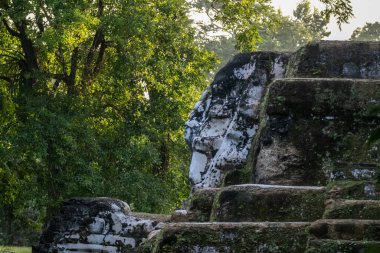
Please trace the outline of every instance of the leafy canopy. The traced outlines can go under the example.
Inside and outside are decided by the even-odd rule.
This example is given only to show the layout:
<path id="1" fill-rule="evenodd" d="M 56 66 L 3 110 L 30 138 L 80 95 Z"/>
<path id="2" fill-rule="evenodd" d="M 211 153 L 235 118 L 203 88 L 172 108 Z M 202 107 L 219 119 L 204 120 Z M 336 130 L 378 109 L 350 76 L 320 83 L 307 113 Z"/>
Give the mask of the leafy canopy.
<path id="1" fill-rule="evenodd" d="M 189 157 L 183 137 L 183 127 L 187 114 L 206 85 L 206 76 L 216 61 L 213 55 L 195 43 L 194 31 L 187 16 L 188 6 L 184 0 L 131 0 L 97 1 L 79 0 L 1 0 L 0 5 L 0 105 L 0 211 L 4 220 L 10 220 L 6 228 L 0 228 L 9 235 L 26 230 L 16 224 L 23 217 L 28 217 L 31 230 L 41 228 L 38 224 L 50 216 L 62 200 L 76 196 L 108 196 L 126 200 L 135 210 L 150 212 L 169 212 L 188 196 L 187 171 Z M 31 209 L 39 215 L 25 215 Z M 32 233 L 25 231 L 24 238 Z"/>
<path id="2" fill-rule="evenodd" d="M 361 28 L 359 27 L 353 31 L 350 40 L 361 41 L 380 41 L 380 24 L 379 22 L 375 22 L 373 23 L 367 23 L 362 27 Z"/>

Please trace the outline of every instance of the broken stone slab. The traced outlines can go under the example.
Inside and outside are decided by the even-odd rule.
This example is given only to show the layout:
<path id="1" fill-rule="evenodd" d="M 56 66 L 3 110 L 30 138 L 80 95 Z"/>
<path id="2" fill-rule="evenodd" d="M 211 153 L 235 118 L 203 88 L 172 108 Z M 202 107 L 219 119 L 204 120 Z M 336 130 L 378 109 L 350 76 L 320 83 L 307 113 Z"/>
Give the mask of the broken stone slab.
<path id="1" fill-rule="evenodd" d="M 266 86 L 273 80 L 283 77 L 288 57 L 286 53 L 259 52 L 255 53 L 244 53 L 236 56 L 223 68 L 216 75 L 214 81 L 211 85 L 203 94 L 191 113 L 185 127 L 185 138 L 192 151 L 192 157 L 189 175 L 189 179 L 193 190 L 201 188 L 220 187 L 223 183 L 225 175 L 232 171 L 242 169 L 246 161 L 253 137 L 258 127 L 259 119 L 259 105 Z"/>
<path id="2" fill-rule="evenodd" d="M 363 241 L 341 240 L 331 240 L 325 239 L 327 240 L 310 240 L 308 243 L 308 247 L 306 253 L 345 253 L 375 253 L 380 252 L 380 241 Z"/>
<path id="3" fill-rule="evenodd" d="M 219 253 L 242 252 L 295 253 L 304 253 L 306 247 L 308 234 L 307 229 L 310 223 L 300 222 L 287 223 L 273 222 L 251 223 L 247 222 L 233 223 L 223 222 L 221 223 L 185 223 L 169 224 L 162 230 L 151 248 L 153 250 L 145 252 L 158 253 Z"/>
<path id="4" fill-rule="evenodd" d="M 312 223 L 309 230 L 310 234 L 310 239 L 313 240 L 323 239 L 340 240 L 367 241 L 380 241 L 380 220 L 367 220 L 345 219 L 322 219 Z"/>
<path id="5" fill-rule="evenodd" d="M 213 221 L 225 222 L 228 221 L 234 222 L 251 221 L 280 221 L 284 222 L 295 221 L 313 221 L 322 218 L 324 211 L 324 203 L 326 199 L 325 188 L 321 187 L 295 186 L 261 185 L 249 184 L 247 185 L 238 185 L 222 188 L 216 196 L 214 201 L 211 219 Z"/>
<path id="6" fill-rule="evenodd" d="M 254 183 L 265 184 L 300 185 L 324 185 L 336 179 L 333 172 L 337 170 L 335 164 L 380 164 L 379 144 L 369 147 L 365 145 L 370 132 L 380 124 L 380 118 L 369 114 L 370 109 L 380 103 L 380 80 L 328 79 L 283 79 L 274 81 L 269 88 L 266 102 L 265 113 L 262 117 L 262 125 L 256 138 L 253 153 L 253 161 Z"/>
<path id="7" fill-rule="evenodd" d="M 345 41 L 317 41 L 308 44 L 297 51 L 290 57 L 286 72 L 286 78 L 303 77 L 314 78 L 312 77 L 325 78 L 347 78 L 376 79 L 380 79 L 380 42 L 367 42 Z"/>
<path id="8" fill-rule="evenodd" d="M 374 200 L 337 200 L 330 204 L 328 209 L 327 207 L 323 217 L 325 219 L 356 219 L 373 220 L 380 219 L 380 201 Z"/>
<path id="9" fill-rule="evenodd" d="M 162 227 L 165 218 L 160 215 L 144 214 L 132 214 L 127 203 L 120 200 L 108 198 L 74 198 L 63 203 L 58 214 L 51 219 L 46 225 L 40 239 L 39 245 L 33 248 L 33 252 L 37 252 L 41 253 L 78 251 L 83 252 L 121 252 L 121 250 L 132 249 L 148 238 L 150 234 Z"/>

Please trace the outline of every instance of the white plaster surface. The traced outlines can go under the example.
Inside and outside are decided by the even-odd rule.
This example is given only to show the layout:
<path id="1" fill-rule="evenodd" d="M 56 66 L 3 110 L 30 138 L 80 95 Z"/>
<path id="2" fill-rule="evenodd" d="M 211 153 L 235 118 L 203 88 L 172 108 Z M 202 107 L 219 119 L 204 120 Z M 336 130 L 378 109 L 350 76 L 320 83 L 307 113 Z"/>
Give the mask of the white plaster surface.
<path id="1" fill-rule="evenodd" d="M 252 74 L 254 72 L 256 63 L 255 62 L 252 62 L 248 63 L 239 68 L 235 69 L 234 70 L 234 74 L 236 78 L 245 80 L 245 79 L 249 78 Z"/>
<path id="2" fill-rule="evenodd" d="M 254 53 L 248 61 L 240 63 L 236 67 L 231 66 L 231 72 L 226 71 L 222 75 L 216 76 L 215 81 L 202 95 L 200 101 L 195 105 L 185 126 L 185 138 L 193 152 L 190 168 L 189 177 L 193 190 L 196 189 L 212 187 L 219 187 L 225 173 L 230 170 L 243 166 L 249 153 L 253 137 L 258 129 L 258 124 L 259 104 L 263 95 L 264 87 L 268 84 L 268 80 L 284 77 L 285 67 L 281 56 L 276 57 L 271 63 L 270 73 L 266 70 L 261 60 L 258 64 Z"/>

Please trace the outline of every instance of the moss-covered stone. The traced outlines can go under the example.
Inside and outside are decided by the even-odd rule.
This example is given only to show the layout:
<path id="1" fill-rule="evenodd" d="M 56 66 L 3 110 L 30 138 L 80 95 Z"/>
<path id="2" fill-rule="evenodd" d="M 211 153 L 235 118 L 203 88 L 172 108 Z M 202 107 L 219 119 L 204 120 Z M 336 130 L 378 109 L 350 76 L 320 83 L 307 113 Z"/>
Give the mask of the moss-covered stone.
<path id="1" fill-rule="evenodd" d="M 358 163 L 344 163 L 339 161 L 335 161 L 331 163 L 330 175 L 329 177 L 331 181 L 348 180 L 378 180 L 380 175 L 380 168 L 378 164 Z"/>
<path id="2" fill-rule="evenodd" d="M 352 181 L 346 180 L 348 181 L 337 181 L 329 183 L 326 187 L 326 191 L 329 193 L 329 197 L 335 199 L 345 199 L 368 200 L 380 200 L 380 185 L 378 181 Z"/>
<path id="3" fill-rule="evenodd" d="M 218 188 L 208 188 L 206 189 L 202 189 L 197 191 L 193 193 L 190 200 L 190 204 L 188 216 L 188 221 L 193 221 L 202 222 L 209 221 L 213 206 L 214 199 L 216 194 L 217 194 L 220 189 Z"/>
<path id="4" fill-rule="evenodd" d="M 380 101 L 380 80 L 326 79 L 282 79 L 274 82 L 270 85 L 265 111 L 267 115 L 262 120 L 267 121 L 263 130 L 257 131 L 261 134 L 256 136 L 260 141 L 253 142 L 260 147 L 252 147 L 259 151 L 253 165 L 254 182 L 267 184 L 302 185 L 324 185 L 336 178 L 338 170 L 347 173 L 340 176 L 347 178 L 353 174 L 358 175 L 358 180 L 366 175 L 367 165 L 375 176 L 380 160 L 379 145 L 375 145 L 369 148 L 365 144 L 370 132 L 380 124 L 380 117 L 371 117 L 368 113 L 372 107 Z"/>
<path id="5" fill-rule="evenodd" d="M 313 221 L 321 218 L 324 211 L 325 192 L 323 187 L 294 187 L 280 186 L 258 185 L 238 185 L 227 187 L 222 189 L 215 199 L 211 220 L 214 221 L 231 221 L 235 222 L 242 221 Z"/>
<path id="6" fill-rule="evenodd" d="M 359 219 L 376 220 L 380 219 L 380 201 L 368 200 L 338 200 L 329 208 L 325 211 L 324 216 L 325 219 Z"/>
<path id="7" fill-rule="evenodd" d="M 333 240 L 313 240 L 309 242 L 309 244 L 306 253 L 380 253 L 380 242 L 376 241 L 357 241 L 337 240 L 339 241 Z"/>
<path id="8" fill-rule="evenodd" d="M 335 77 L 350 78 L 380 78 L 380 42 L 365 42 L 343 41 L 318 41 L 310 43 L 296 52 L 290 57 L 288 67 L 287 65 L 286 77 L 325 77 L 331 78 Z"/>
<path id="9" fill-rule="evenodd" d="M 323 239 L 340 240 L 369 241 L 380 241 L 380 220 L 367 220 L 345 219 L 323 219 L 312 223 L 309 230 L 311 240 Z"/>
<path id="10" fill-rule="evenodd" d="M 239 252 L 282 253 L 304 253 L 307 241 L 307 227 L 309 223 L 184 223 L 180 224 L 170 225 L 163 230 L 161 236 L 152 253 L 216 253 Z"/>

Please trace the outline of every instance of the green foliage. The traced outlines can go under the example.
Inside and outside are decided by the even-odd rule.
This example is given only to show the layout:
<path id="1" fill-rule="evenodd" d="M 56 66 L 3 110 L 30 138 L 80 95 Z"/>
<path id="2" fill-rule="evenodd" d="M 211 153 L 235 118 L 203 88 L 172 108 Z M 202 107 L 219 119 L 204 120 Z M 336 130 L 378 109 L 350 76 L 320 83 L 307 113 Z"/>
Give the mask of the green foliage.
<path id="1" fill-rule="evenodd" d="M 204 39 L 208 40 L 207 35 L 208 33 L 229 32 L 236 40 L 236 48 L 242 51 L 252 51 L 257 49 L 257 42 L 261 40 L 260 33 L 258 32 L 266 27 L 272 27 L 278 21 L 273 7 L 270 0 L 247 0 L 239 1 L 219 0 L 215 1 L 201 0 L 195 0 L 190 2 L 192 2 L 195 9 L 199 12 L 205 12 L 210 19 L 211 25 L 203 28 L 202 34 Z"/>
<path id="2" fill-rule="evenodd" d="M 327 29 L 327 27 L 329 20 L 321 14 L 319 10 L 315 8 L 311 8 L 311 4 L 309 0 L 304 0 L 298 4 L 297 8 L 293 11 L 293 17 L 287 16 L 282 16 L 281 12 L 278 12 L 271 14 L 276 16 L 276 22 L 260 30 L 259 32 L 261 39 L 255 42 L 257 49 L 263 51 L 293 51 L 313 40 L 319 40 L 330 35 L 330 33 Z M 220 36 L 213 40 L 209 40 L 204 43 L 207 49 L 215 52 L 221 59 L 221 64 L 218 66 L 223 66 L 239 51 L 235 49 L 236 42 L 239 38 L 233 37 Z"/>
<path id="3" fill-rule="evenodd" d="M 122 199 L 130 203 L 134 211 L 169 212 L 188 196 L 187 172 L 189 157 L 183 137 L 183 127 L 187 114 L 207 84 L 205 80 L 215 61 L 215 56 L 195 43 L 194 31 L 187 16 L 188 6 L 184 0 L 158 1 L 135 0 L 127 1 L 102 1 L 17 0 L 0 2 L 0 54 L 5 56 L 0 58 L 0 203 L 2 238 L 10 243 L 16 242 L 16 238 L 23 238 L 22 244 L 35 242 L 34 231 L 40 231 L 43 222 L 51 216 L 62 201 L 75 196 L 108 196 Z"/>
<path id="4" fill-rule="evenodd" d="M 375 22 L 373 23 L 367 23 L 361 28 L 359 28 L 355 29 L 351 36 L 350 40 L 359 41 L 380 41 L 380 24 L 379 22 Z"/>
<path id="5" fill-rule="evenodd" d="M 209 44 L 210 41 L 217 41 L 220 36 L 211 36 L 222 32 L 229 33 L 230 43 L 234 43 L 236 48 L 241 51 L 253 51 L 262 48 L 268 49 L 271 48 L 285 50 L 292 50 L 308 41 L 315 39 L 320 39 L 330 34 L 325 27 L 329 23 L 331 15 L 335 17 L 339 26 L 344 23 L 348 22 L 349 18 L 354 17 L 350 0 L 319 0 L 325 5 L 325 9 L 320 12 L 316 9 L 312 9 L 308 0 L 301 1 L 294 12 L 294 18 L 284 17 L 272 7 L 270 0 L 248 0 L 242 1 L 216 0 L 193 0 L 189 2 L 198 13 L 208 14 L 210 24 L 197 24 L 199 29 L 198 40 L 204 44 Z M 271 38 L 276 41 L 270 42 Z M 283 40 L 287 41 L 284 43 L 280 42 Z"/>
<path id="6" fill-rule="evenodd" d="M 333 16 L 336 18 L 339 29 L 343 23 L 348 23 L 349 19 L 354 16 L 353 15 L 353 10 L 351 4 L 351 0 L 318 0 L 321 2 L 326 6 L 325 10 L 322 11 L 322 15 L 326 17 L 329 21 L 331 16 Z"/>
<path id="7" fill-rule="evenodd" d="M 279 24 L 274 30 L 268 29 L 262 31 L 263 41 L 258 45 L 259 50 L 286 51 L 294 51 L 309 42 L 315 40 L 319 40 L 325 37 L 329 36 L 330 32 L 327 31 L 327 27 L 329 20 L 320 13 L 316 8 L 312 9 L 311 4 L 309 0 L 304 0 L 298 4 L 293 13 L 294 17 L 282 16 L 280 12 L 279 14 L 281 22 Z"/>

